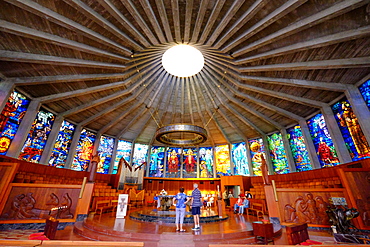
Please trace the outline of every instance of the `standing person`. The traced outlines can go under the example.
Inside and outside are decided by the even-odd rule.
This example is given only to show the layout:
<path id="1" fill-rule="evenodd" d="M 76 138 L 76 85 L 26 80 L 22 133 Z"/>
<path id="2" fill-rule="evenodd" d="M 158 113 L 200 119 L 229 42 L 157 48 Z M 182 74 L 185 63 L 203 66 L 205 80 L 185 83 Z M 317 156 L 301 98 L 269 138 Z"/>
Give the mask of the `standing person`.
<path id="1" fill-rule="evenodd" d="M 194 183 L 194 186 L 193 184 L 194 189 L 192 193 L 192 212 L 194 220 L 194 228 L 191 229 L 193 230 L 200 230 L 200 209 L 202 205 L 202 198 L 201 193 L 198 188 L 198 184 Z"/>
<path id="2" fill-rule="evenodd" d="M 187 195 L 184 193 L 184 189 L 182 186 L 179 190 L 179 192 L 173 199 L 173 203 L 176 207 L 176 222 L 175 220 L 176 226 L 176 231 L 185 232 L 185 231 L 182 226 L 183 226 L 183 223 L 186 209 L 186 205 L 187 201 L 191 198 L 188 199 Z"/>

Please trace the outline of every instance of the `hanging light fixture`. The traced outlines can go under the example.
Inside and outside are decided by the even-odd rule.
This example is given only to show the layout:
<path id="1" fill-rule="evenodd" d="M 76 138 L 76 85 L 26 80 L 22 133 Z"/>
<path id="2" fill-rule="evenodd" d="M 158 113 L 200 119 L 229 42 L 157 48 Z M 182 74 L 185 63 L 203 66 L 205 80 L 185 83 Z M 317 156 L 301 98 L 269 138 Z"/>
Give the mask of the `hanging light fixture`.
<path id="1" fill-rule="evenodd" d="M 200 144 L 206 141 L 207 139 L 207 133 L 205 129 L 199 126 L 188 124 L 171 124 L 160 128 L 156 131 L 156 140 L 164 144 L 182 146 L 192 146 Z M 195 135 L 196 136 L 192 139 L 180 139 L 170 138 L 168 135 L 172 133 L 190 133 Z"/>

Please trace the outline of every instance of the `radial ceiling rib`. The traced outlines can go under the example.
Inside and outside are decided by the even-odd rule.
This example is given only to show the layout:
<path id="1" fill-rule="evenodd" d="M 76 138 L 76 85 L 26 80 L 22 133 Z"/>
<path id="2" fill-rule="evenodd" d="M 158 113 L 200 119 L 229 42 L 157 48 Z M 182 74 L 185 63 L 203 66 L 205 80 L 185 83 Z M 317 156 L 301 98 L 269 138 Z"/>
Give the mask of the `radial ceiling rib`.
<path id="1" fill-rule="evenodd" d="M 139 114 L 135 115 L 125 127 L 120 132 L 117 136 L 118 138 L 122 138 L 123 134 L 136 122 L 137 122 L 139 118 L 141 121 L 145 121 L 146 122 L 150 119 L 150 115 L 145 118 L 147 119 L 143 119 L 143 116 L 148 115 L 145 113 L 149 110 L 147 108 L 143 108 Z M 136 137 L 133 138 L 133 142 L 134 144 L 136 140 L 139 135 L 143 129 L 143 126 L 142 128 L 138 128 L 136 133 Z"/>
<path id="2" fill-rule="evenodd" d="M 94 61 L 85 60 L 72 58 L 68 58 L 53 56 L 36 54 L 19 52 L 10 51 L 4 50 L 0 50 L 0 58 L 6 61 L 12 61 L 29 63 L 46 64 L 50 65 L 69 66 L 76 66 L 87 67 L 111 69 L 124 69 L 127 67 L 124 65 L 109 63 Z"/>
<path id="3" fill-rule="evenodd" d="M 218 17 L 224 4 L 226 0 L 217 0 L 215 7 L 214 7 L 205 27 L 202 32 L 202 34 L 198 42 L 198 43 L 203 44 L 204 44 L 208 36 L 211 31 L 214 24 L 215 24 Z"/>
<path id="4" fill-rule="evenodd" d="M 148 0 L 139 0 L 148 18 L 155 32 L 159 39 L 160 43 L 167 43 L 166 38 L 165 38 L 159 23 L 158 22 L 154 12 L 151 5 Z"/>
<path id="5" fill-rule="evenodd" d="M 192 97 L 190 96 L 195 94 L 193 93 L 195 93 L 190 86 L 190 82 L 189 78 L 185 78 L 185 80 L 187 91 L 186 89 L 188 104 L 188 109 L 190 116 L 191 124 L 195 124 L 193 112 Z"/>
<path id="6" fill-rule="evenodd" d="M 219 24 L 214 31 L 208 40 L 206 44 L 207 45 L 211 46 L 219 36 L 222 31 L 224 30 L 227 25 L 234 17 L 234 16 L 239 9 L 244 4 L 245 0 L 236 0 L 238 1 L 234 1 L 234 2 L 222 19 Z"/>
<path id="7" fill-rule="evenodd" d="M 306 18 L 298 21 L 267 36 L 261 39 L 251 43 L 236 51 L 232 54 L 237 57 L 241 55 L 273 42 L 277 40 L 288 36 L 318 24 L 338 16 L 352 10 L 365 4 L 369 1 L 366 0 L 346 0 L 341 2 L 313 15 Z"/>
<path id="8" fill-rule="evenodd" d="M 186 3 L 185 21 L 184 30 L 184 43 L 188 43 L 190 38 L 190 31 L 191 27 L 192 17 L 193 4 L 194 0 L 187 0 Z"/>
<path id="9" fill-rule="evenodd" d="M 136 22 L 140 27 L 146 35 L 150 41 L 153 45 L 158 45 L 159 43 L 157 39 L 152 32 L 150 28 L 140 14 L 135 6 L 135 4 L 133 4 L 131 0 L 121 0 L 121 1 L 128 10 L 128 11 L 135 20 Z"/>
<path id="10" fill-rule="evenodd" d="M 100 49 L 71 40 L 47 33 L 12 23 L 0 19 L 0 30 L 14 34 L 24 37 L 27 37 L 53 44 L 56 44 L 60 46 L 84 52 L 114 59 L 120 60 L 124 62 L 128 61 L 128 58 L 119 55 Z"/>
<path id="11" fill-rule="evenodd" d="M 300 6 L 308 0 L 290 0 L 284 4 L 268 15 L 263 19 L 254 25 L 245 32 L 244 32 L 227 45 L 226 46 L 222 48 L 222 51 L 226 53 L 228 52 L 236 46 L 248 39 L 266 27 L 270 25 L 274 22 L 278 20 Z"/>
<path id="12" fill-rule="evenodd" d="M 171 0 L 172 12 L 173 22 L 173 26 L 175 33 L 175 39 L 177 43 L 182 43 L 181 32 L 180 18 L 179 14 L 179 10 L 178 1 L 176 0 Z"/>
<path id="13" fill-rule="evenodd" d="M 77 8 L 81 13 L 85 13 L 88 17 L 96 23 L 103 27 L 119 38 L 130 44 L 138 50 L 143 48 L 142 46 L 132 39 L 118 28 L 108 21 L 95 11 L 87 5 L 81 1 L 79 0 L 62 0 L 65 2 Z M 144 37 L 136 30 L 135 34 L 140 37 L 139 39 L 145 46 L 149 45 Z"/>
<path id="14" fill-rule="evenodd" d="M 181 92 L 181 101 L 180 105 L 181 109 L 181 123 L 184 123 L 185 109 L 185 91 L 184 78 L 180 78 L 181 89 L 180 94 Z"/>
<path id="15" fill-rule="evenodd" d="M 159 14 L 160 20 L 161 18 L 162 23 L 166 36 L 168 42 L 174 42 L 169 23 L 167 16 L 167 15 L 163 1 L 164 0 L 159 0 L 155 1 Z"/>
<path id="16" fill-rule="evenodd" d="M 237 68 L 241 72 L 250 72 L 269 71 L 304 70 L 323 69 L 328 70 L 326 69 L 349 68 L 357 67 L 355 68 L 364 67 L 369 67 L 370 63 L 370 57 L 360 57 L 356 58 L 336 59 L 331 60 L 311 61 L 306 62 L 286 63 L 281 64 L 263 65 L 259 66 L 241 67 Z"/>
<path id="17" fill-rule="evenodd" d="M 250 20 L 254 17 L 256 13 L 260 11 L 265 5 L 268 1 L 264 0 L 256 0 L 250 7 L 227 31 L 221 38 L 217 38 L 219 39 L 213 46 L 214 48 L 219 49 L 226 42 L 237 32 Z"/>
<path id="18" fill-rule="evenodd" d="M 201 5 L 198 11 L 197 17 L 195 23 L 193 30 L 191 41 L 191 43 L 196 43 L 198 39 L 203 21 L 204 19 L 207 8 L 206 6 L 208 5 L 210 0 L 201 0 Z"/>
<path id="19" fill-rule="evenodd" d="M 240 59 L 236 59 L 233 63 L 239 65 L 252 62 L 257 60 L 266 59 L 278 56 L 285 55 L 300 51 L 326 46 L 338 43 L 347 41 L 366 36 L 370 35 L 370 26 L 365 26 L 360 28 L 352 30 L 345 31 L 329 35 L 306 41 L 297 43 L 287 46 L 272 50 L 248 57 Z"/>
<path id="20" fill-rule="evenodd" d="M 333 83 L 314 81 L 296 79 L 276 78 L 270 77 L 252 76 L 242 75 L 238 75 L 239 79 L 249 81 L 256 81 L 264 83 L 273 84 L 292 86 L 302 87 L 305 88 L 309 88 L 325 90 L 343 92 L 347 89 L 346 85 L 338 83 Z"/>
<path id="21" fill-rule="evenodd" d="M 239 135 L 244 139 L 242 140 L 246 140 L 248 139 L 246 135 L 241 131 L 239 127 L 235 126 L 237 125 L 231 121 L 227 116 L 227 115 L 222 108 L 219 108 L 218 113 L 219 111 L 219 113 L 228 124 L 235 130 L 236 130 Z M 227 108 L 227 105 L 224 105 L 222 106 Z M 231 143 L 230 140 L 229 143 Z"/>
<path id="22" fill-rule="evenodd" d="M 51 10 L 46 8 L 41 5 L 29 0 L 4 0 L 7 2 L 39 16 L 44 17 L 44 15 L 46 19 L 69 29 L 76 30 L 80 32 L 84 35 L 92 39 L 98 43 L 103 43 L 109 46 L 114 48 L 121 53 L 126 55 L 130 55 L 131 53 L 130 49 L 127 48 L 107 38 L 102 35 L 91 30 L 63 16 Z"/>

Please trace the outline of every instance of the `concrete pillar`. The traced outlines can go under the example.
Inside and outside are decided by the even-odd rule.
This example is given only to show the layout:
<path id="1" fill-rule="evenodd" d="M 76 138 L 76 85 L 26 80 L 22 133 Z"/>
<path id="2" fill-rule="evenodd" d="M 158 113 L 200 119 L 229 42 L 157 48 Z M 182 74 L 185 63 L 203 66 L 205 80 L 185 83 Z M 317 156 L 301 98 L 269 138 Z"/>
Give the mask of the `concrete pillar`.
<path id="1" fill-rule="evenodd" d="M 18 158 L 21 151 L 29 133 L 33 123 L 36 117 L 41 104 L 40 103 L 39 101 L 35 100 L 31 101 L 29 106 L 22 121 L 14 138 L 7 152 L 7 156 L 15 158 Z"/>
<path id="2" fill-rule="evenodd" d="M 332 140 L 337 153 L 339 159 L 341 163 L 345 163 L 352 162 L 352 159 L 348 150 L 345 144 L 344 140 L 333 112 L 331 108 L 329 107 L 323 107 L 322 110 L 323 116 L 325 120 L 326 126 Z"/>
<path id="3" fill-rule="evenodd" d="M 119 142 L 118 138 L 115 138 L 113 150 L 112 157 L 110 165 L 109 172 L 107 173 L 111 174 L 113 173 L 115 161 L 117 154 L 118 142 Z"/>
<path id="4" fill-rule="evenodd" d="M 286 129 L 280 129 L 280 134 L 281 132 L 283 144 L 287 159 L 290 172 L 296 172 L 296 168 L 294 160 L 291 149 L 289 142 L 289 140 L 287 138 L 287 133 Z"/>
<path id="5" fill-rule="evenodd" d="M 6 80 L 2 81 L 1 80 L 0 87 L 0 112 L 2 111 L 5 105 L 14 89 L 15 85 L 13 82 L 10 82 Z"/>
<path id="6" fill-rule="evenodd" d="M 49 160 L 52 152 L 61 127 L 64 119 L 63 117 L 57 116 L 53 124 L 51 132 L 50 132 L 44 149 L 40 159 L 39 163 L 42 164 L 48 165 Z"/>
<path id="7" fill-rule="evenodd" d="M 304 138 L 311 163 L 311 165 L 313 169 L 317 169 L 321 168 L 321 166 L 319 162 L 315 147 L 313 143 L 313 141 L 310 134 L 309 128 L 308 128 L 306 120 L 300 120 L 299 122 L 302 132 Z"/>
<path id="8" fill-rule="evenodd" d="M 267 138 L 267 136 L 266 135 L 262 135 L 262 139 L 265 149 L 264 147 L 265 151 L 265 158 L 268 169 L 268 171 L 269 175 L 273 175 L 274 173 L 274 169 L 272 165 L 271 156 L 269 148 L 269 144 Z"/>
<path id="9" fill-rule="evenodd" d="M 248 166 L 250 174 L 250 176 L 254 176 L 252 163 L 252 159 L 251 154 L 249 142 L 250 141 L 246 140 L 246 146 L 247 154 Z"/>
<path id="10" fill-rule="evenodd" d="M 230 143 L 228 143 L 229 153 L 230 167 L 230 171 L 231 175 L 235 175 L 234 168 L 234 163 L 232 157 L 232 144 Z"/>
<path id="11" fill-rule="evenodd" d="M 65 166 L 64 168 L 71 168 L 71 167 L 74 157 L 76 153 L 76 149 L 78 144 L 82 129 L 82 127 L 81 125 L 77 125 L 75 129 L 75 131 L 73 135 L 72 142 L 69 151 Z"/>

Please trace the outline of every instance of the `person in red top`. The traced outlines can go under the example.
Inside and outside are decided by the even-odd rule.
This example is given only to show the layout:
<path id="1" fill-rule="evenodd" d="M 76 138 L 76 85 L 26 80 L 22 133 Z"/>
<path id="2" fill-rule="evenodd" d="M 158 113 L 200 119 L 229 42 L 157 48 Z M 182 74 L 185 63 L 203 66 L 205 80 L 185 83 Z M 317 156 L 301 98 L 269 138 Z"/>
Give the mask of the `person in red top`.
<path id="1" fill-rule="evenodd" d="M 239 195 L 238 198 L 237 202 L 234 204 L 234 213 L 236 214 L 237 213 L 237 209 L 239 209 L 239 207 L 243 205 L 243 197 L 242 199 L 241 195 Z"/>

